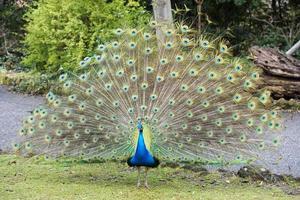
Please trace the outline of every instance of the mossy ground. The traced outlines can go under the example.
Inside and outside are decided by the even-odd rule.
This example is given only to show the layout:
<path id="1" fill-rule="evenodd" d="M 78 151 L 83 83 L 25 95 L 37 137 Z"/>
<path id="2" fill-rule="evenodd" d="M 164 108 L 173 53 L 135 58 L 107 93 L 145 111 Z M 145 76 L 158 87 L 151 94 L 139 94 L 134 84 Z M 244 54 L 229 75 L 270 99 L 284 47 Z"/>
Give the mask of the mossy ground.
<path id="1" fill-rule="evenodd" d="M 218 173 L 209 173 L 193 172 L 189 170 L 169 168 L 167 167 L 154 169 L 150 171 L 149 178 L 150 189 L 140 188 L 136 188 L 136 172 L 128 167 L 125 163 L 87 163 L 59 161 L 45 161 L 41 160 L 35 161 L 8 155 L 0 155 L 0 199 L 10 200 L 11 199 L 52 199 L 103 199 L 107 200 L 111 199 L 115 200 L 124 199 L 182 199 L 237 199 L 241 200 L 260 199 L 300 199 L 300 196 L 288 195 L 279 187 L 260 182 L 256 182 L 231 175 Z M 299 183 L 294 183 L 293 187 L 298 187 Z"/>

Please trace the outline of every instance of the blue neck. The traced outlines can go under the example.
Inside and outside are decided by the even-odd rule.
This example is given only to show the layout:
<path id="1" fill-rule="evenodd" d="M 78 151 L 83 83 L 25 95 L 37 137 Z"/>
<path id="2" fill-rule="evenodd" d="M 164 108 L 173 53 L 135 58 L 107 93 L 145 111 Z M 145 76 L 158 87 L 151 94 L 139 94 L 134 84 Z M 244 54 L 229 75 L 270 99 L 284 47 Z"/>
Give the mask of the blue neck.
<path id="1" fill-rule="evenodd" d="M 147 150 L 144 139 L 143 135 L 143 131 L 139 131 L 138 141 L 136 151 L 134 156 L 138 157 L 139 158 L 144 157 L 148 150 Z"/>
<path id="2" fill-rule="evenodd" d="M 142 166 L 144 166 L 153 165 L 155 162 L 153 157 L 146 147 L 143 135 L 143 131 L 141 130 L 139 130 L 139 134 L 138 138 L 137 147 L 133 157 L 132 157 L 131 161 L 133 165 Z"/>

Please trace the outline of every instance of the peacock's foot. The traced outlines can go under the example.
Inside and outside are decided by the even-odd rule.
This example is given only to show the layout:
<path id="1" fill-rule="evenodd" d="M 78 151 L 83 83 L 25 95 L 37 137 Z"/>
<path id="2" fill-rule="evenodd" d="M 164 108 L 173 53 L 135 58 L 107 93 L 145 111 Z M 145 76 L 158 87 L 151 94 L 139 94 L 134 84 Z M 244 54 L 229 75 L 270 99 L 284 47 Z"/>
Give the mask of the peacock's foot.
<path id="1" fill-rule="evenodd" d="M 145 169 L 145 178 L 144 185 L 148 190 L 149 188 L 148 183 L 147 179 L 148 181 L 148 175 L 147 177 L 149 168 L 147 166 Z"/>
<path id="2" fill-rule="evenodd" d="M 140 178 L 141 168 L 139 167 L 137 167 L 138 171 L 138 176 L 137 187 L 140 187 L 141 186 L 140 182 Z"/>

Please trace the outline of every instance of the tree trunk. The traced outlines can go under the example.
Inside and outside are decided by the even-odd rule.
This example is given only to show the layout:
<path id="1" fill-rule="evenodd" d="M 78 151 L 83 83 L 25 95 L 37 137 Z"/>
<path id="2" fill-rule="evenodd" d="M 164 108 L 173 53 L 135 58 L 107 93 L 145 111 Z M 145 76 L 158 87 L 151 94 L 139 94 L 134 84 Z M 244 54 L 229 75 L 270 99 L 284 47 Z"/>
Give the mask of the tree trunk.
<path id="1" fill-rule="evenodd" d="M 255 64 L 259 67 L 263 69 L 264 73 L 262 74 L 263 82 L 260 88 L 265 88 L 271 91 L 274 98 L 279 99 L 279 98 L 292 99 L 290 98 L 300 99 L 300 61 L 290 56 L 280 52 L 278 50 L 270 48 L 263 48 L 255 46 L 250 48 L 250 52 L 252 55 Z"/>
<path id="2" fill-rule="evenodd" d="M 155 19 L 160 25 L 163 24 L 168 26 L 172 26 L 173 22 L 171 6 L 171 1 L 169 0 L 153 0 L 153 4 L 152 2 L 154 14 Z M 165 39 L 162 30 L 158 27 L 156 30 L 157 37 L 159 41 L 164 42 Z"/>

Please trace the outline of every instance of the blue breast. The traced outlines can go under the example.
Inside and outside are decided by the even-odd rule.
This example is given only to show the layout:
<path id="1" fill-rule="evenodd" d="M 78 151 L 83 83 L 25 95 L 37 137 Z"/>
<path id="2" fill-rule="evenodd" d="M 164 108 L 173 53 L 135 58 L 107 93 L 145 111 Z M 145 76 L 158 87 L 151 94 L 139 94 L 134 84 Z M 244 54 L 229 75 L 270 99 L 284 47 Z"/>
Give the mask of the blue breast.
<path id="1" fill-rule="evenodd" d="M 135 166 L 151 166 L 155 164 L 155 162 L 154 158 L 151 154 L 147 149 L 145 144 L 143 134 L 141 130 L 139 133 L 137 147 L 134 155 L 130 160 L 131 164 Z"/>

